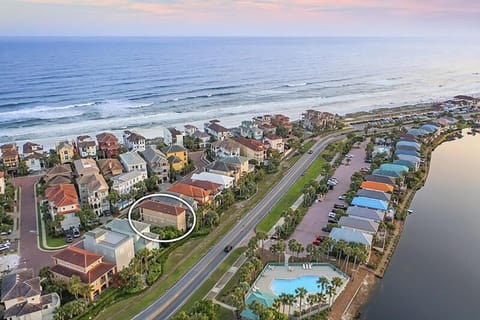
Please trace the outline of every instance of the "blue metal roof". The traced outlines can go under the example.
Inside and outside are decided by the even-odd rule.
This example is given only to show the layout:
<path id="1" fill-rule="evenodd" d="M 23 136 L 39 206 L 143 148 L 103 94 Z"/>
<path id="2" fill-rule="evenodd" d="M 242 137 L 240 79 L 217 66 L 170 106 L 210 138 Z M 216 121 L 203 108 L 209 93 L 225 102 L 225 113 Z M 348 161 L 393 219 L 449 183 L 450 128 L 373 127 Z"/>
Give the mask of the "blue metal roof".
<path id="1" fill-rule="evenodd" d="M 366 245 L 370 247 L 372 243 L 373 238 L 372 235 L 363 233 L 361 232 L 350 229 L 334 228 L 333 227 L 330 233 L 330 238 L 336 241 L 344 240 L 344 241 L 348 242 L 361 243 Z"/>
<path id="2" fill-rule="evenodd" d="M 388 163 L 383 163 L 385 164 L 380 165 L 380 169 L 383 170 L 392 171 L 400 173 L 406 172 L 410 171 L 408 167 L 396 164 Z"/>
<path id="3" fill-rule="evenodd" d="M 408 167 L 412 168 L 416 167 L 416 163 L 412 161 L 408 160 L 403 160 L 397 159 L 399 160 L 394 160 L 393 163 L 396 164 L 404 166 L 408 166 Z"/>
<path id="4" fill-rule="evenodd" d="M 388 208 L 388 202 L 376 199 L 363 197 L 354 197 L 352 200 L 351 204 L 355 206 L 365 207 L 380 210 L 387 210 Z"/>
<path id="5" fill-rule="evenodd" d="M 396 178 L 398 178 L 402 176 L 400 173 L 393 171 L 384 170 L 380 169 L 375 169 L 373 172 L 374 175 L 386 176 Z"/>
<path id="6" fill-rule="evenodd" d="M 396 149 L 395 154 L 397 155 L 401 154 L 413 156 L 420 157 L 420 153 L 416 152 L 418 151 L 407 149 Z"/>
<path id="7" fill-rule="evenodd" d="M 404 147 L 409 147 L 417 149 L 415 150 L 419 150 L 421 149 L 421 145 L 418 143 L 413 141 L 409 141 L 401 140 L 402 141 L 398 141 L 396 145 L 397 148 Z"/>
<path id="8" fill-rule="evenodd" d="M 424 130 L 430 133 L 436 132 L 439 128 L 436 126 L 432 124 L 426 124 L 424 125 L 419 129 Z"/>
<path id="9" fill-rule="evenodd" d="M 407 132 L 407 134 L 415 136 L 423 136 L 429 134 L 429 132 L 425 130 L 419 129 L 409 129 Z"/>
<path id="10" fill-rule="evenodd" d="M 415 163 L 420 163 L 421 161 L 421 159 L 419 157 L 411 155 L 405 154 L 397 154 L 398 159 L 400 160 L 404 160 L 409 161 Z"/>

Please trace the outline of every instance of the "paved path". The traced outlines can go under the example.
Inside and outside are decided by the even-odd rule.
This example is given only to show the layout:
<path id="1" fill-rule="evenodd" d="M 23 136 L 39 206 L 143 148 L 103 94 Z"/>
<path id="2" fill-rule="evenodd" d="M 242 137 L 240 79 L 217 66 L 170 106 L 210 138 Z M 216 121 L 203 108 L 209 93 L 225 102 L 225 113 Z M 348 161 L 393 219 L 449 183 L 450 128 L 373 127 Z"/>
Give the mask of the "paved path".
<path id="1" fill-rule="evenodd" d="M 20 239 L 19 254 L 24 264 L 20 265 L 23 267 L 30 267 L 34 269 L 34 273 L 38 273 L 41 267 L 54 265 L 51 257 L 53 253 L 41 251 L 38 247 L 37 237 L 38 239 L 35 205 L 35 198 L 34 183 L 38 180 L 39 176 L 28 176 L 26 177 L 19 177 L 14 179 L 14 184 L 22 189 L 20 195 L 21 196 L 19 212 L 20 210 Z"/>
<path id="2" fill-rule="evenodd" d="M 174 286 L 152 304 L 140 313 L 135 316 L 134 319 L 154 319 L 165 320 L 172 316 L 204 282 L 214 271 L 229 254 L 222 251 L 227 245 L 240 243 L 255 227 L 283 196 L 288 191 L 290 187 L 323 150 L 329 144 L 345 136 L 341 133 L 336 133 L 319 140 L 312 148 L 314 154 L 306 154 L 300 159 L 295 164 L 261 201 L 236 224 L 224 238 L 223 238 L 202 257 L 197 264 L 190 269 Z"/>

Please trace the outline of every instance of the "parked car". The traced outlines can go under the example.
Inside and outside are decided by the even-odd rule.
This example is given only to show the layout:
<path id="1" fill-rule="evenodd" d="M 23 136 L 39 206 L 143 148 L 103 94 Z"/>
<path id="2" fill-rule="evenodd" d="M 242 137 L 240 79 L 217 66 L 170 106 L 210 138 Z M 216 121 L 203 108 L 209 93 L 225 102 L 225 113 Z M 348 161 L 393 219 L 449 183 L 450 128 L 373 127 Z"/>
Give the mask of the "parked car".
<path id="1" fill-rule="evenodd" d="M 334 224 L 338 223 L 338 220 L 336 218 L 330 217 L 328 219 L 329 224 L 330 223 L 334 223 Z"/>
<path id="2" fill-rule="evenodd" d="M 320 235 L 318 236 L 317 236 L 316 240 L 321 241 L 319 242 L 323 242 L 326 238 L 326 236 L 324 235 Z"/>
<path id="3" fill-rule="evenodd" d="M 78 228 L 73 228 L 72 233 L 73 237 L 76 238 L 80 237 L 80 232 Z"/>
<path id="4" fill-rule="evenodd" d="M 329 213 L 328 216 L 330 218 L 336 218 L 336 212 L 333 212 L 333 211 Z"/>
<path id="5" fill-rule="evenodd" d="M 346 195 L 344 194 L 340 196 L 337 198 L 340 200 L 345 200 L 346 199 Z"/>
<path id="6" fill-rule="evenodd" d="M 316 239 L 316 240 L 313 241 L 312 244 L 318 246 L 321 244 L 321 241 L 320 241 Z"/>
<path id="7" fill-rule="evenodd" d="M 347 206 L 343 204 L 334 204 L 334 208 L 339 209 L 343 209 L 343 210 L 347 209 Z"/>
<path id="8" fill-rule="evenodd" d="M 66 237 L 65 241 L 68 243 L 70 243 L 74 241 L 74 239 L 72 235 L 71 234 L 67 234 Z"/>

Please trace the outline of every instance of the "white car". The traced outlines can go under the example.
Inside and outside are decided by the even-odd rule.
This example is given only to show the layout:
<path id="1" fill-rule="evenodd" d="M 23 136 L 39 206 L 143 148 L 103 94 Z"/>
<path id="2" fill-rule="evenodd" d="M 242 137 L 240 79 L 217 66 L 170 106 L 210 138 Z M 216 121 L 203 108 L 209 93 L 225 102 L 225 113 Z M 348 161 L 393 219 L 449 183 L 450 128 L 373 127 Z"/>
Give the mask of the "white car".
<path id="1" fill-rule="evenodd" d="M 330 212 L 328 215 L 329 218 L 336 218 L 336 213 L 334 212 Z"/>

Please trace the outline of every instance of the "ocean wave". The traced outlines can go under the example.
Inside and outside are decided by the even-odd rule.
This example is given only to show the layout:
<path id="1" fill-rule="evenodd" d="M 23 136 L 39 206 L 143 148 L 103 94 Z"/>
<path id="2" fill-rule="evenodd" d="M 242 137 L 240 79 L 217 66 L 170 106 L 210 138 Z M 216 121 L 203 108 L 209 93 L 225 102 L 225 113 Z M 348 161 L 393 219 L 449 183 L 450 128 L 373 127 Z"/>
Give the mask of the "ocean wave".
<path id="1" fill-rule="evenodd" d="M 295 87 L 306 86 L 312 83 L 308 82 L 302 82 L 304 83 L 299 83 L 287 84 L 281 87 Z"/>

